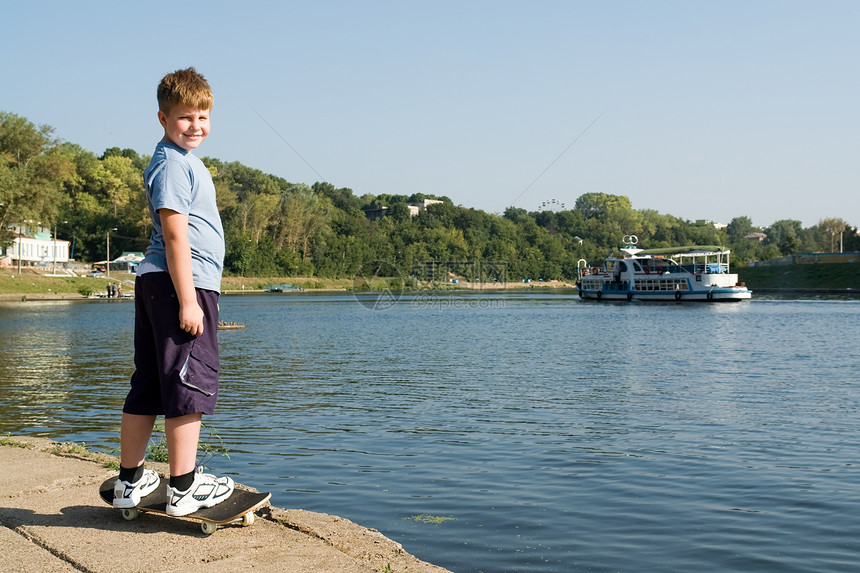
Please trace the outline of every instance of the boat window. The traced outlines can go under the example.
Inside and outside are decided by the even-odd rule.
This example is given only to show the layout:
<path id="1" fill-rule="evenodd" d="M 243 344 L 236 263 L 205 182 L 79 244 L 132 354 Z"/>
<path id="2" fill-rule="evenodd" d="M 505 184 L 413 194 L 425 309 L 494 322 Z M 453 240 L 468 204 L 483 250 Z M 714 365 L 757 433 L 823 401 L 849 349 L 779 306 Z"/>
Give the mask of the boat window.
<path id="1" fill-rule="evenodd" d="M 641 265 L 637 262 L 633 262 L 634 270 L 640 272 L 642 271 L 642 269 Z"/>
<path id="2" fill-rule="evenodd" d="M 618 265 L 620 272 L 624 272 L 628 271 L 626 262 L 622 261 L 621 260 L 618 264 Z"/>

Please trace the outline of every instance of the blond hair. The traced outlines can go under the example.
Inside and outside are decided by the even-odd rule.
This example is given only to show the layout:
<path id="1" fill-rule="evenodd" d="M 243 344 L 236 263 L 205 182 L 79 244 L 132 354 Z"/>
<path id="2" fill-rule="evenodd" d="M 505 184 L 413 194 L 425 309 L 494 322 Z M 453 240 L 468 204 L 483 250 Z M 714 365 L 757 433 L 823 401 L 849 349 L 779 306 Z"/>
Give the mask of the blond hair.
<path id="1" fill-rule="evenodd" d="M 211 88 L 205 78 L 192 67 L 166 74 L 159 84 L 157 91 L 157 98 L 160 111 L 168 114 L 175 105 L 181 105 L 197 109 L 208 110 L 212 108 L 214 100 Z"/>

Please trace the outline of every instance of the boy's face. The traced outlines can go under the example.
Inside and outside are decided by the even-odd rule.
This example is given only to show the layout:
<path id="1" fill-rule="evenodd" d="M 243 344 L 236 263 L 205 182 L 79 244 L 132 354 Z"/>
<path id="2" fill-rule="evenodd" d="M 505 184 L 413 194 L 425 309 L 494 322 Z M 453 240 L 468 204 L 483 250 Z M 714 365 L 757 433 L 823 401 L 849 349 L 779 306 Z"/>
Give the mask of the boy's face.
<path id="1" fill-rule="evenodd" d="M 165 138 L 187 151 L 191 151 L 200 145 L 208 136 L 210 129 L 209 115 L 211 110 L 204 110 L 175 104 L 168 114 L 159 110 L 158 115 L 159 120 L 165 131 Z"/>

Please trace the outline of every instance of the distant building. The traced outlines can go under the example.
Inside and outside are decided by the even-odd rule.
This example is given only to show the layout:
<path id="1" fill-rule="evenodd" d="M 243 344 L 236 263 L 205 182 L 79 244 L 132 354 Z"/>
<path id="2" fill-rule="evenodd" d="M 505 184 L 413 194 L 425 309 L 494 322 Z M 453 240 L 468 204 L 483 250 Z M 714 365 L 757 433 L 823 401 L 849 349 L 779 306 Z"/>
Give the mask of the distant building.
<path id="1" fill-rule="evenodd" d="M 763 242 L 767 237 L 766 233 L 758 232 L 748 233 L 744 238 L 752 241 Z"/>
<path id="2" fill-rule="evenodd" d="M 29 267 L 34 266 L 67 265 L 70 260 L 69 254 L 71 245 L 69 241 L 57 239 L 51 235 L 50 229 L 43 228 L 39 225 L 29 226 L 13 226 L 13 242 L 8 246 L 0 248 L 0 266 L 18 266 L 20 260 L 20 265 Z"/>
<path id="3" fill-rule="evenodd" d="M 416 202 L 408 203 L 409 212 L 411 217 L 415 217 L 426 209 L 429 205 L 444 203 L 441 200 L 425 199 L 421 202 Z M 378 208 L 364 210 L 365 215 L 369 220 L 374 221 L 379 219 L 387 215 L 390 209 L 386 205 Z"/>
<path id="4" fill-rule="evenodd" d="M 140 252 L 123 252 L 123 254 L 110 262 L 109 267 L 110 271 L 118 271 L 123 272 L 136 273 L 136 270 L 140 263 L 144 258 L 144 253 Z"/>
<path id="5" fill-rule="evenodd" d="M 410 214 L 412 217 L 417 216 L 421 212 L 425 210 L 430 205 L 443 203 L 443 201 L 439 200 L 426 199 L 419 203 L 409 203 Z"/>
<path id="6" fill-rule="evenodd" d="M 380 219 L 386 215 L 389 209 L 388 207 L 380 207 L 382 208 L 371 209 L 367 209 L 364 211 L 366 216 L 370 221 L 374 221 Z"/>
<path id="7" fill-rule="evenodd" d="M 700 219 L 695 222 L 699 226 L 709 225 L 713 226 L 715 229 L 720 230 L 725 229 L 729 226 L 726 224 L 714 222 L 706 219 Z"/>

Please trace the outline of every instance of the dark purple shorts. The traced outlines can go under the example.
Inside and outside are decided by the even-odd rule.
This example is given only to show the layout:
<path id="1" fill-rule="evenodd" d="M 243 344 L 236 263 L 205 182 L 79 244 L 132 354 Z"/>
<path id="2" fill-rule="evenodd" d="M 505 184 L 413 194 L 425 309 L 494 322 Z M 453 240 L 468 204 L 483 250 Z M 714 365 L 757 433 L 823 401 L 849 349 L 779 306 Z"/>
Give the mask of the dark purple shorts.
<path id="1" fill-rule="evenodd" d="M 196 338 L 179 328 L 179 304 L 170 276 L 164 271 L 137 276 L 135 284 L 134 374 L 131 379 L 131 389 L 126 399 L 122 412 L 140 415 L 163 415 L 170 418 L 196 413 L 212 414 L 217 400 L 218 389 L 219 363 L 217 336 L 218 310 L 218 292 L 197 289 L 197 300 L 204 313 L 204 333 Z"/>

